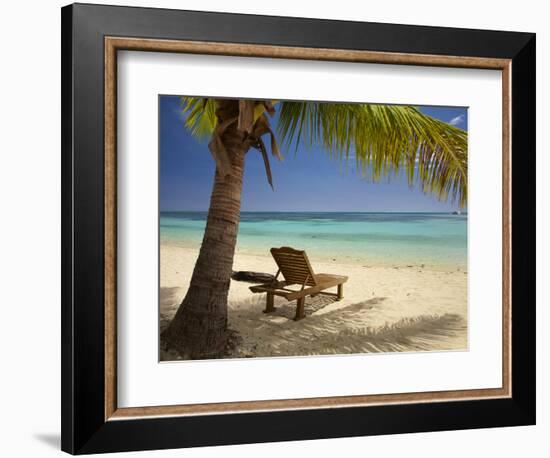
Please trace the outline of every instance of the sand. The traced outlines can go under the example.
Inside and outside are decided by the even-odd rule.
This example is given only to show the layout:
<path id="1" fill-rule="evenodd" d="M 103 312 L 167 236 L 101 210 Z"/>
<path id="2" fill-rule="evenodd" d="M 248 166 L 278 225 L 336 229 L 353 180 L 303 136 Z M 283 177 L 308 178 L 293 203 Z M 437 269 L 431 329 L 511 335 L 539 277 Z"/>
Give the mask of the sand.
<path id="1" fill-rule="evenodd" d="M 265 294 L 252 294 L 249 289 L 250 283 L 232 281 L 229 294 L 229 328 L 239 333 L 239 343 L 229 357 L 255 357 L 374 352 L 467 350 L 467 271 L 460 267 L 411 265 L 378 266 L 368 263 L 335 258 L 329 261 L 308 254 L 316 273 L 330 273 L 349 276 L 349 280 L 344 286 L 344 300 L 336 301 L 324 295 L 306 299 L 306 318 L 297 322 L 293 321 L 296 303 L 275 297 L 276 312 L 269 314 L 262 313 L 265 303 Z M 199 249 L 161 244 L 161 267 L 160 271 L 161 299 L 160 310 L 161 328 L 165 327 L 174 315 L 186 292 Z M 234 270 L 242 270 L 275 273 L 277 267 L 267 251 L 265 256 L 239 252 L 235 254 Z M 180 359 L 175 352 L 161 351 L 162 360 Z"/>

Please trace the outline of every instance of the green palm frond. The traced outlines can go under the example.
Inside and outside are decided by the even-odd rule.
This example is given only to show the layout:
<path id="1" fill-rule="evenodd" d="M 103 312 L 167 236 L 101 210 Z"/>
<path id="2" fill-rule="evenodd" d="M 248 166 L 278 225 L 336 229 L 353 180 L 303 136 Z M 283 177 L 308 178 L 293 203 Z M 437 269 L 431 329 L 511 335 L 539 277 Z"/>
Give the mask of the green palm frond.
<path id="1" fill-rule="evenodd" d="M 346 160 L 354 157 L 359 170 L 365 175 L 371 174 L 374 181 L 378 181 L 381 177 L 405 171 L 410 185 L 417 182 L 423 191 L 433 193 L 443 200 L 450 197 L 464 206 L 467 200 L 467 133 L 456 127 L 423 114 L 416 107 L 391 105 L 283 101 L 275 104 L 280 113 L 278 125 L 278 140 L 289 149 L 294 143 L 296 150 L 300 143 L 322 146 L 332 158 Z M 196 97 L 183 97 L 181 103 L 183 112 L 187 114 L 185 125 L 193 135 L 202 138 L 212 136 L 216 123 L 216 100 Z M 260 103 L 254 116 L 255 122 L 265 110 Z"/>
<path id="2" fill-rule="evenodd" d="M 205 139 L 210 137 L 216 125 L 216 114 L 215 116 L 216 105 L 215 100 L 211 99 L 196 97 L 181 97 L 180 104 L 183 113 L 187 114 L 184 125 L 192 134 L 194 136 L 201 139 Z"/>
<path id="3" fill-rule="evenodd" d="M 392 173 L 397 174 L 403 168 L 411 185 L 417 180 L 424 192 L 432 192 L 442 199 L 452 198 L 464 206 L 467 199 L 467 135 L 465 131 L 423 114 L 416 107 L 387 105 L 304 102 L 285 102 L 281 102 L 278 129 L 278 140 L 288 148 L 295 144 L 296 149 L 300 142 L 310 145 L 322 145 L 333 158 L 344 159 L 354 156 L 358 167 L 365 175 L 370 172 L 374 181 Z"/>

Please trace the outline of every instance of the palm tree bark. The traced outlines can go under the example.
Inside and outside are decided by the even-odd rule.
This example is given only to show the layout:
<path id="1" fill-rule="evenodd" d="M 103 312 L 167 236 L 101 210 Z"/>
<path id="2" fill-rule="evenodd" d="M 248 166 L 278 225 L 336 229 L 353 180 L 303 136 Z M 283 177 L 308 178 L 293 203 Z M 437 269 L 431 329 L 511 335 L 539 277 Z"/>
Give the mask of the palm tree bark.
<path id="1" fill-rule="evenodd" d="M 194 359 L 214 358 L 223 355 L 227 341 L 227 302 L 240 217 L 241 196 L 245 155 L 250 146 L 246 134 L 238 130 L 236 122 L 224 129 L 222 139 L 231 163 L 229 173 L 224 176 L 217 167 L 212 191 L 204 236 L 188 291 L 175 316 L 163 335 L 163 339 L 169 346 L 178 350 L 185 358 Z M 219 124 L 238 115 L 238 105 L 221 102 L 217 113 Z"/>

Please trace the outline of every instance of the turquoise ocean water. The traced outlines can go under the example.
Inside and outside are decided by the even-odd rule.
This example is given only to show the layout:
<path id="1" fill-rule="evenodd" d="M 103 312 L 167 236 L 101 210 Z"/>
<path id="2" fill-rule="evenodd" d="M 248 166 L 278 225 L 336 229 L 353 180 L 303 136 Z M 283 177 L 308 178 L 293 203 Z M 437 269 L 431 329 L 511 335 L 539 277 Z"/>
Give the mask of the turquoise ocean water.
<path id="1" fill-rule="evenodd" d="M 288 246 L 306 250 L 310 258 L 323 258 L 359 262 L 369 265 L 422 265 L 467 268 L 467 216 L 442 213 L 383 213 L 253 212 L 242 212 L 237 245 L 239 252 L 267 255 L 271 247 Z M 160 243 L 181 246 L 198 246 L 202 239 L 207 212 L 160 212 Z"/>

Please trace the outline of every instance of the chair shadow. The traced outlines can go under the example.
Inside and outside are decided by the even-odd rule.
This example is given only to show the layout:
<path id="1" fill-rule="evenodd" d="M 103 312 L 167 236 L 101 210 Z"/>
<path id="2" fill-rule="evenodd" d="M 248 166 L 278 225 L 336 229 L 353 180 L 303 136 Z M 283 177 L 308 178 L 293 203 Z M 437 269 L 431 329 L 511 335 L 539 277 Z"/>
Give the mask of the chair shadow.
<path id="1" fill-rule="evenodd" d="M 52 448 L 59 450 L 61 449 L 61 438 L 60 434 L 56 433 L 37 433 L 33 435 L 35 439 Z"/>

